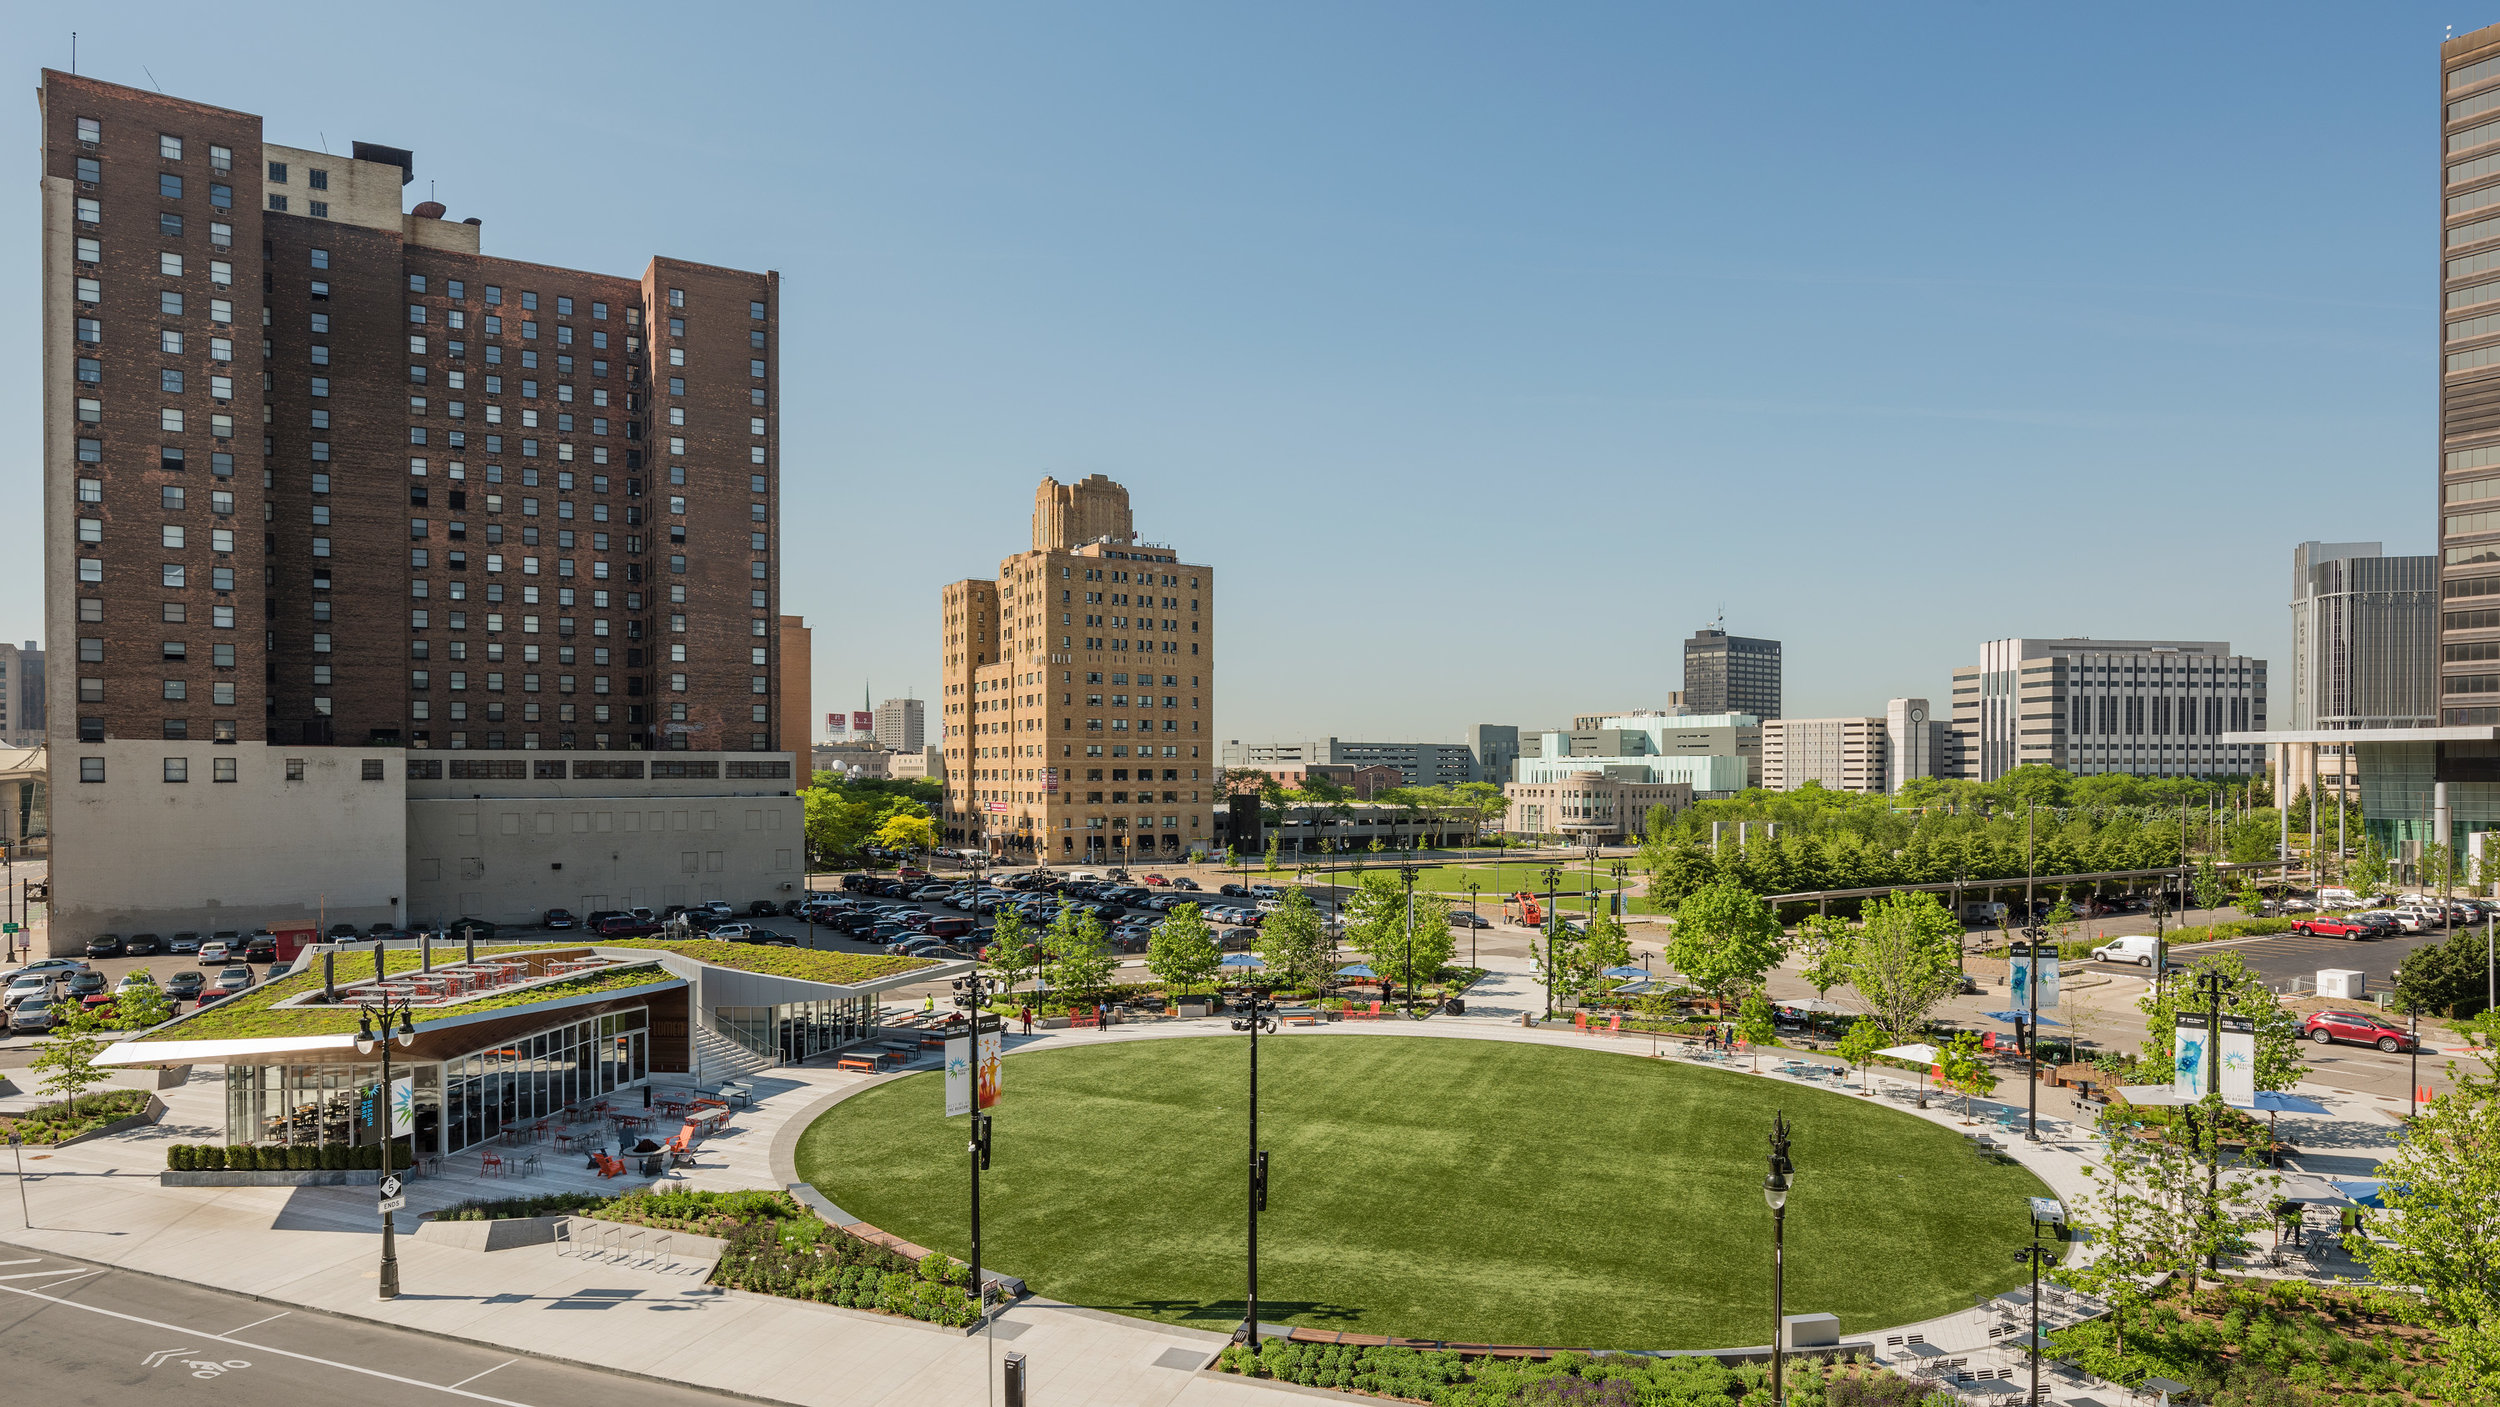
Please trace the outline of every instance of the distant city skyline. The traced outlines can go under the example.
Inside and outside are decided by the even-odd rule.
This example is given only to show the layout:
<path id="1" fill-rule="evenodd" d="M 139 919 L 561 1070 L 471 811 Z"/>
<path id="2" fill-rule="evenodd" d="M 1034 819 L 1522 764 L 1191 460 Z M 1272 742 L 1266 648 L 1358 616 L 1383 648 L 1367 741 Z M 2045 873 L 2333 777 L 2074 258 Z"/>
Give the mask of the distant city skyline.
<path id="1" fill-rule="evenodd" d="M 2302 540 L 2381 540 L 2390 556 L 2431 551 L 2432 390 L 2419 328 L 2435 314 L 2437 110 L 2424 94 L 2425 46 L 2480 19 L 2418 5 L 2094 12 L 1788 9 L 1778 25 L 1815 42 L 1770 46 L 1758 14 L 1617 7 L 1553 14 L 1469 8 L 770 12 L 773 43 L 633 4 L 594 27 L 560 14 L 449 5 L 436 24 L 484 24 L 630 91 L 663 88 L 705 100 L 597 113 L 513 102 L 507 76 L 457 65 L 380 74 L 331 64 L 331 39 L 276 6 L 137 4 L 79 17 L 82 72 L 268 114 L 271 139 L 336 152 L 361 139 L 416 152 L 406 200 L 440 199 L 500 256 L 627 268 L 649 251 L 785 272 L 783 608 L 816 632 L 814 697 L 848 704 L 865 678 L 935 688 L 936 592 L 1021 535 L 1035 480 L 1109 474 L 1229 580 L 1222 736 L 1460 740 L 1477 721 L 1560 727 L 1587 709 L 1657 707 L 1681 684 L 1678 641 L 1706 624 L 1784 642 L 1784 712 L 1804 718 L 1874 713 L 1895 696 L 1943 698 L 1975 643 L 2019 631 L 2228 640 L 2250 656 L 2292 658 L 2281 559 Z M 30 312 L 0 347 L 0 500 L 31 509 L 0 515 L 0 640 L 40 637 L 38 344 Z M 585 243 L 579 211 L 614 199 L 599 162 L 520 160 L 520 152 L 604 148 L 672 154 L 668 200 L 640 203 Z M 0 176 L 20 200 L 0 242 L 25 308 L 37 284 L 35 113 L 21 108 Z M 0 43 L 22 84 L 68 59 L 67 24 Z M 2124 98 L 2090 106 L 2040 100 L 2058 85 Z"/>

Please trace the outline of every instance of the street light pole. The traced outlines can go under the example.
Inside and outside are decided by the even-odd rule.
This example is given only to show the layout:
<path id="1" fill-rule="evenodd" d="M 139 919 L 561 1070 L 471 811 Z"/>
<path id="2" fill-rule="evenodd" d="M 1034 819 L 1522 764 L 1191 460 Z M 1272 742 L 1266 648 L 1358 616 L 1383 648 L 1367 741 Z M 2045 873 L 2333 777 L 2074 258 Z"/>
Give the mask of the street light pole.
<path id="1" fill-rule="evenodd" d="M 2015 1259 L 2029 1263 L 2031 1278 L 2031 1332 L 2027 1350 L 2031 1363 L 2031 1403 L 2041 1403 L 2040 1373 L 2042 1350 L 2040 1335 L 2040 1266 L 2058 1258 L 2055 1248 L 2043 1246 L 2039 1240 L 2042 1221 L 2042 1199 L 2032 1199 L 2032 1238 L 2030 1246 L 2016 1248 Z"/>
<path id="2" fill-rule="evenodd" d="M 1405 919 L 1405 984 L 1408 990 L 1407 1011 L 1411 1018 L 1418 993 L 1413 963 L 1414 914 L 1413 901 L 1414 886 L 1420 874 L 1419 868 L 1410 861 L 1401 864 L 1398 870 L 1404 889 Z"/>
<path id="3" fill-rule="evenodd" d="M 395 1111 L 391 1100 L 390 1047 L 394 1040 L 403 1047 L 411 1046 L 415 1038 L 409 997 L 394 999 L 385 994 L 378 1003 L 359 1003 L 359 1027 L 353 1043 L 360 1054 L 373 1054 L 378 1046 L 381 1055 L 378 1093 L 382 1180 L 387 1181 L 393 1176 Z M 382 1247 L 378 1284 L 378 1299 L 396 1299 L 401 1291 L 395 1247 L 394 1212 L 382 1211 Z M 400 1020 L 396 1032 L 390 1026 L 394 1011 Z M 376 943 L 378 967 L 380 946 Z"/>
<path id="4" fill-rule="evenodd" d="M 1249 1033 L 1249 1093 L 1248 1136 L 1249 1140 L 1247 1250 L 1247 1299 L 1244 1326 L 1236 1341 L 1245 1342 L 1254 1356 L 1259 1350 L 1257 1223 L 1267 1201 L 1268 1154 L 1259 1147 L 1257 1039 L 1262 1025 L 1272 1034 L 1280 1027 L 1273 1001 L 1266 988 L 1249 982 L 1226 999 L 1239 1012 L 1231 1020 L 1232 1029 Z"/>
<path id="5" fill-rule="evenodd" d="M 2027 1141 L 2039 1142 L 2037 1128 L 2037 1103 L 2039 1083 L 2038 989 L 2044 971 L 2043 942 L 2046 930 L 2035 921 L 2023 931 L 2029 941 L 2028 970 L 2025 986 L 2025 1014 L 2024 1033 L 2027 1038 L 2024 1043 L 2028 1080 Z"/>
<path id="6" fill-rule="evenodd" d="M 980 1316 L 987 1318 L 986 1286 L 982 1274 L 980 1193 L 982 1172 L 989 1166 L 992 1148 L 992 1118 L 979 1108 L 981 1036 L 1000 1019 L 987 1012 L 991 981 L 977 971 L 953 981 L 954 1005 L 966 1013 L 969 1021 L 975 1095 L 968 1155 L 970 1175 L 970 1235 L 972 1290 Z"/>
<path id="7" fill-rule="evenodd" d="M 1477 914 L 1477 897 L 1481 887 L 1479 883 L 1471 879 L 1466 886 L 1470 895 L 1470 911 L 1471 921 L 1469 927 L 1471 946 L 1470 967 L 1479 967 L 1477 946 L 1480 921 Z"/>
<path id="8" fill-rule="evenodd" d="M 1555 908 L 1558 895 L 1560 868 L 1549 864 L 1544 873 L 1547 886 L 1547 902 L 1544 914 L 1547 947 L 1545 967 L 1546 990 L 1545 1019 L 1552 1019 L 1555 1006 L 1555 954 L 1559 923 Z"/>
<path id="9" fill-rule="evenodd" d="M 1776 1404 L 1784 1401 L 1782 1388 L 1784 1335 L 1784 1227 L 1785 1205 L 1793 1180 L 1793 1168 L 1789 1156 L 1789 1131 L 1782 1111 L 1777 1111 L 1769 1140 L 1768 1170 L 1762 1192 L 1773 1215 L 1773 1260 L 1772 1333 L 1770 1352 L 1772 1401 Z"/>

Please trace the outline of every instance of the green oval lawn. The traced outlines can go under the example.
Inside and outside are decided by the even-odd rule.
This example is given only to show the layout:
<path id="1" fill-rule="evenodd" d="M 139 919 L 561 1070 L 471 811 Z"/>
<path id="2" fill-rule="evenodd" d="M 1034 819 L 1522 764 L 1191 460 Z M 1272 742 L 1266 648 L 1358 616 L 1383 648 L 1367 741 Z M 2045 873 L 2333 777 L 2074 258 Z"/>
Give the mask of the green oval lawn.
<path id="1" fill-rule="evenodd" d="M 2026 1197 L 2047 1191 L 2027 1170 L 1973 1154 L 1960 1135 L 1860 1098 L 1672 1062 L 1501 1041 L 1308 1033 L 1261 1040 L 1261 1143 L 1271 1151 L 1271 1201 L 1261 1220 L 1262 1319 L 1441 1340 L 1595 1347 L 1713 1347 L 1768 1341 L 1770 1215 L 1759 1193 L 1773 1107 L 1788 1111 L 1797 1177 L 1788 1212 L 1787 1312 L 1836 1312 L 1851 1335 L 1941 1314 L 2018 1281 L 2012 1250 L 2029 1236 Z M 983 1176 L 984 1261 L 1056 1299 L 1216 1330 L 1237 1325 L 1243 1301 L 1247 1039 L 1216 1037 L 1123 1042 L 1018 1055 L 1006 1061 L 992 1168 Z M 797 1171 L 850 1214 L 923 1244 L 968 1255 L 966 1120 L 943 1118 L 940 1080 L 923 1073 L 869 1090 L 833 1108 L 803 1134 Z"/>

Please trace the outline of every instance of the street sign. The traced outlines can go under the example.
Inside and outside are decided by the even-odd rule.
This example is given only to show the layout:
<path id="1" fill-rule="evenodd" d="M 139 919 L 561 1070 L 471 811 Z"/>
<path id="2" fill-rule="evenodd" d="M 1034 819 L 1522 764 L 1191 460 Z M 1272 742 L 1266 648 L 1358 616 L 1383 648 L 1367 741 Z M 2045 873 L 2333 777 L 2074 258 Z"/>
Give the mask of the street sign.
<path id="1" fill-rule="evenodd" d="M 378 1184 L 378 1210 L 384 1213 L 393 1212 L 404 1208 L 406 1200 L 403 1194 L 403 1181 L 395 1174 L 385 1174 Z"/>
<path id="2" fill-rule="evenodd" d="M 13 922 L 0 923 L 0 934 L 13 934 L 19 931 L 19 925 Z"/>

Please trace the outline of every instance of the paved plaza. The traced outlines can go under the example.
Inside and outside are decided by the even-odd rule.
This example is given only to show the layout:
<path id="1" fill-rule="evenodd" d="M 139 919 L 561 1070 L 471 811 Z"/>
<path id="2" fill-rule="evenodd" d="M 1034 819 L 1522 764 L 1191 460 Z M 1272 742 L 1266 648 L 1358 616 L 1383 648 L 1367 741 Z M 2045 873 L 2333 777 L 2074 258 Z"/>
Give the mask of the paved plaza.
<path id="1" fill-rule="evenodd" d="M 277 1310 L 309 1310 L 413 1330 L 516 1356 L 574 1363 L 666 1383 L 802 1404 L 902 1404 L 981 1400 L 983 1366 L 1008 1349 L 1027 1355 L 1037 1401 L 1090 1404 L 1224 1403 L 1308 1395 L 1311 1390 L 1199 1373 L 1221 1337 L 1034 1299 L 1006 1311 L 993 1332 L 973 1339 L 908 1320 L 707 1287 L 705 1261 L 649 1236 L 630 1244 L 554 1244 L 482 1253 L 401 1234 L 403 1296 L 387 1303 L 374 1298 L 378 1241 L 370 1187 L 174 1188 L 159 1185 L 166 1144 L 222 1139 L 222 1085 L 210 1077 L 163 1091 L 169 1112 L 159 1125 L 29 1157 L 24 1192 L 33 1225 L 19 1228 L 16 1207 L 0 1205 L 0 1240 L 29 1254 L 111 1269 L 78 1282 L 102 1288 L 141 1275 L 254 1298 Z M 696 1165 L 661 1180 L 703 1190 L 785 1186 L 796 1180 L 791 1156 L 799 1131 L 833 1101 L 881 1076 L 785 1067 L 750 1075 L 757 1096 L 723 1136 L 701 1144 Z M 1519 1026 L 1535 997 L 1524 965 L 1501 961 L 1460 1018 L 1297 1029 L 1276 1040 L 1359 1040 L 1377 1034 L 1577 1046 L 1648 1059 L 1647 1037 L 1600 1038 Z M 1906 1371 L 1943 1355 L 1965 1360 L 1965 1371 L 2018 1367 L 2016 1355 L 1990 1347 L 2003 1305 L 1879 1331 L 1872 1340 Z M 481 1178 L 474 1154 L 449 1157 L 441 1176 L 410 1184 L 412 1213 L 468 1199 L 575 1188 L 623 1191 L 542 1144 L 541 1170 L 534 1178 Z M 2046 1109 L 2038 1147 L 1983 1124 L 1966 1131 L 1992 1139 L 2068 1199 L 2083 1195 L 2091 1130 L 2063 1108 Z M 2352 1171 L 2384 1152 L 2387 1123 L 2371 1107 L 2330 1090 L 2309 1089 L 2337 1110 L 2302 1133 L 2327 1172 Z M 1012 1051 L 1208 1035 L 1227 1029 L 1219 1018 L 1014 1037 Z M 1902 1115 L 1960 1126 L 1959 1106 L 1918 1110 L 1897 1099 Z M 53 1281 L 0 1281 L 21 1291 Z"/>

